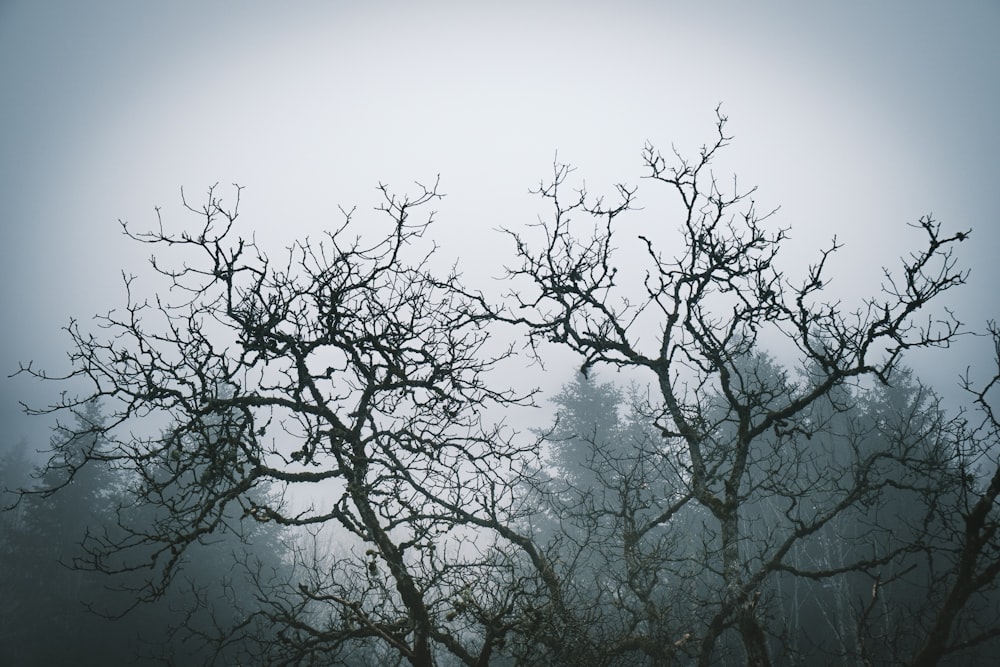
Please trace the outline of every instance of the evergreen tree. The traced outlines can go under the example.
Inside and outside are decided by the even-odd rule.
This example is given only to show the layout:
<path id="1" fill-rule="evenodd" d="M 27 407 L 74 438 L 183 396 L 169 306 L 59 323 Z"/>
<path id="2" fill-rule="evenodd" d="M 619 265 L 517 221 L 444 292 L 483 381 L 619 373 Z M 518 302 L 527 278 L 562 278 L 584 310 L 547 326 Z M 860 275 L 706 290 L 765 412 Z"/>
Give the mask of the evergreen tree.
<path id="1" fill-rule="evenodd" d="M 593 374 L 585 375 L 580 373 L 572 382 L 565 384 L 552 401 L 557 407 L 555 425 L 544 435 L 552 454 L 552 462 L 559 474 L 584 489 L 592 485 L 600 474 L 607 457 L 613 456 L 621 450 L 620 436 L 621 424 L 622 392 L 612 383 L 600 383 Z"/>
<path id="2" fill-rule="evenodd" d="M 84 457 L 99 456 L 101 444 L 99 435 L 103 420 L 98 404 L 91 401 L 77 414 L 73 425 L 57 427 L 52 440 L 52 457 L 30 493 L 21 497 L 12 511 L 18 520 L 7 524 L 7 550 L 4 569 L 8 573 L 6 599 L 17 601 L 9 606 L 0 633 L 0 654 L 8 664 L 26 665 L 85 664 L 126 664 L 134 648 L 108 620 L 87 612 L 89 605 L 103 601 L 107 593 L 101 576 L 76 569 L 85 555 L 79 544 L 91 532 L 113 521 L 114 495 L 120 490 L 116 477 L 108 468 L 97 465 L 79 466 Z"/>
<path id="3" fill-rule="evenodd" d="M 136 503 L 137 478 L 97 463 L 110 446 L 104 433 L 105 421 L 97 402 L 88 403 L 78 412 L 75 425 L 58 428 L 51 441 L 52 457 L 30 490 L 21 494 L 4 514 L 0 542 L 0 577 L 4 592 L 0 615 L 0 663 L 27 667 L 61 665 L 263 664 L 261 646 L 274 638 L 263 622 L 257 596 L 260 586 L 273 584 L 283 573 L 284 546 L 279 528 L 230 515 L 231 527 L 197 543 L 183 555 L 171 582 L 155 582 L 156 595 L 149 595 L 150 578 L 135 562 L 96 560 L 101 543 L 153 530 L 164 517 Z M 3 482 L 18 478 L 17 471 L 27 465 L 17 451 L 0 463 Z M 143 592 L 144 603 L 136 605 L 136 593 Z M 92 461 L 87 467 L 78 466 L 85 456 Z"/>

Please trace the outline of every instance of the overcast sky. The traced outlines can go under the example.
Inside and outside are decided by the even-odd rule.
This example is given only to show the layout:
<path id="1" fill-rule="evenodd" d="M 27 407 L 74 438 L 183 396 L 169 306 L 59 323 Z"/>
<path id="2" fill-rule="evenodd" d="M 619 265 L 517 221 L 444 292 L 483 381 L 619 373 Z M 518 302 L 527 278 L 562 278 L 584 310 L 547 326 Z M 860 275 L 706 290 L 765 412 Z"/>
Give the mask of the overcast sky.
<path id="1" fill-rule="evenodd" d="M 775 223 L 792 226 L 792 251 L 806 257 L 836 234 L 846 246 L 833 271 L 841 286 L 874 293 L 880 264 L 893 264 L 921 239 L 905 225 L 930 212 L 950 230 L 973 228 L 973 243 L 962 244 L 960 260 L 974 272 L 956 307 L 973 328 L 998 315 L 1000 225 L 995 202 L 1000 172 L 1000 3 L 994 1 L 936 2 L 420 2 L 65 2 L 0 0 L 0 267 L 0 367 L 6 376 L 23 360 L 65 371 L 68 339 L 59 328 L 122 304 L 121 270 L 140 271 L 148 251 L 122 239 L 118 218 L 142 228 L 155 222 L 154 206 L 161 206 L 167 220 L 182 223 L 180 187 L 196 200 L 213 183 L 244 185 L 244 226 L 271 250 L 333 226 L 339 205 L 371 209 L 380 180 L 401 190 L 439 175 L 446 198 L 439 206 L 437 238 L 446 254 L 459 256 L 471 280 L 498 274 L 511 249 L 493 230 L 532 222 L 542 206 L 527 191 L 550 172 L 554 155 L 573 163 L 595 192 L 639 179 L 644 141 L 689 152 L 713 137 L 714 108 L 721 102 L 736 140 L 720 166 L 759 188 L 757 202 L 782 207 Z M 16 399 L 52 400 L 58 389 L 19 379 L 2 381 L 0 414 L 7 443 L 26 433 L 39 445 L 32 426 L 17 417 Z M 953 382 L 963 364 L 977 362 L 973 348 L 917 370 L 937 382 Z"/>

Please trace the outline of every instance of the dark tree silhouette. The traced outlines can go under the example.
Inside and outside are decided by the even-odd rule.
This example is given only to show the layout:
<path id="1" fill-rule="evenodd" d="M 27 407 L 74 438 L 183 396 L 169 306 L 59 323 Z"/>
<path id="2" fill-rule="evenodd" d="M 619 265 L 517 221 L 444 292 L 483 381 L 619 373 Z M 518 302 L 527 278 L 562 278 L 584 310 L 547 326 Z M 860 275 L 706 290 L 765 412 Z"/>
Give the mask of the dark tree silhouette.
<path id="1" fill-rule="evenodd" d="M 462 590 L 485 588 L 510 564 L 488 545 L 497 535 L 476 535 L 516 511 L 517 500 L 505 480 L 521 451 L 500 429 L 484 426 L 483 411 L 529 398 L 488 387 L 483 375 L 510 350 L 490 352 L 489 313 L 482 298 L 463 289 L 456 273 L 432 273 L 434 245 L 422 238 L 431 219 L 416 220 L 417 210 L 439 198 L 436 188 L 423 188 L 415 198 L 397 197 L 382 186 L 384 225 L 364 220 L 365 234 L 349 212 L 321 242 L 301 241 L 276 265 L 251 240 L 235 237 L 240 192 L 228 210 L 212 189 L 203 208 L 184 205 L 202 220 L 196 231 L 169 232 L 162 220 L 157 231 L 135 234 L 123 223 L 127 236 L 157 249 L 151 263 L 169 289 L 152 301 L 135 297 L 135 278 L 127 278 L 128 305 L 98 319 L 106 337 L 96 337 L 71 323 L 73 378 L 92 382 L 87 398 L 66 398 L 48 411 L 77 411 L 96 398 L 106 399 L 110 414 L 99 432 L 111 445 L 88 458 L 109 461 L 134 472 L 140 503 L 155 509 L 155 521 L 123 526 L 121 534 L 93 536 L 86 545 L 97 568 L 116 571 L 148 568 L 151 574 L 142 596 L 164 596 L 189 548 L 223 530 L 240 530 L 239 518 L 299 528 L 336 527 L 343 550 L 300 562 L 295 580 L 258 582 L 271 607 L 256 613 L 279 631 L 263 659 L 270 665 L 331 661 L 357 643 L 377 642 L 414 665 L 430 665 L 437 648 L 470 665 L 485 661 L 508 629 L 492 617 L 468 615 L 449 625 L 438 620 L 454 612 Z M 493 616 L 509 614 L 512 593 L 500 590 Z M 285 499 L 312 499 L 303 507 Z M 258 493 L 273 485 L 278 495 Z"/>
<path id="2" fill-rule="evenodd" d="M 679 214 L 680 240 L 672 245 L 661 223 L 629 232 L 637 188 L 619 185 L 615 204 L 569 189 L 570 168 L 561 164 L 537 192 L 553 211 L 532 228 L 507 231 L 517 253 L 506 302 L 492 303 L 439 263 L 422 210 L 440 197 L 436 185 L 407 198 L 381 187 L 380 224 L 348 213 L 321 241 L 300 240 L 277 262 L 236 230 L 240 192 L 229 209 L 212 189 L 203 208 L 185 205 L 200 220 L 196 230 L 124 231 L 156 252 L 151 264 L 165 283 L 155 298 L 140 298 L 137 279 L 129 277 L 127 306 L 100 317 L 98 335 L 71 323 L 73 380 L 89 382 L 87 391 L 39 411 L 79 414 L 97 398 L 107 402 L 107 419 L 88 430 L 108 444 L 67 468 L 67 481 L 101 461 L 129 472 L 136 509 L 121 507 L 117 530 L 91 535 L 84 545 L 97 570 L 147 573 L 139 597 L 167 596 L 192 548 L 218 534 L 252 535 L 254 522 L 299 530 L 288 555 L 291 574 L 247 558 L 240 563 L 261 606 L 221 621 L 249 640 L 258 626 L 275 629 L 250 658 L 269 664 L 768 665 L 774 662 L 915 660 L 922 665 L 997 634 L 962 618 L 985 600 L 995 579 L 995 502 L 1000 481 L 981 486 L 972 467 L 996 442 L 996 422 L 985 390 L 975 394 L 986 420 L 974 428 L 941 418 L 934 401 L 910 386 L 902 362 L 910 349 L 948 346 L 960 324 L 948 311 L 933 310 L 945 292 L 965 282 L 952 250 L 969 232 L 948 234 L 929 216 L 914 224 L 923 244 L 885 274 L 880 291 L 851 308 L 828 296 L 828 267 L 839 246 L 835 239 L 798 280 L 780 267 L 787 232 L 758 213 L 750 191 L 724 189 L 710 172 L 729 139 L 719 114 L 716 139 L 692 160 L 643 151 L 649 181 L 672 195 L 666 214 Z M 492 417 L 515 405 L 531 404 L 533 391 L 500 387 L 490 372 L 516 355 L 495 339 L 512 331 L 525 335 L 528 350 L 541 362 L 552 344 L 579 354 L 582 375 L 555 428 L 535 439 L 516 437 Z M 588 377 L 607 367 L 650 381 L 655 395 L 623 394 Z M 838 641 L 814 642 L 790 616 L 832 611 Z M 914 589 L 937 594 L 930 606 L 910 607 Z M 930 636 L 922 649 L 903 626 Z M 889 600 L 902 601 L 903 616 L 885 612 Z M 542 455 L 547 438 L 557 459 L 551 467 Z"/>
<path id="3" fill-rule="evenodd" d="M 807 440 L 824 425 L 815 423 L 814 405 L 835 397 L 836 390 L 867 378 L 890 383 L 906 350 L 946 345 L 958 331 L 959 322 L 949 315 L 924 315 L 943 293 L 964 282 L 965 273 L 956 269 L 951 247 L 965 236 L 943 234 L 937 222 L 925 217 L 914 226 L 924 235 L 924 246 L 905 259 L 899 272 L 886 271 L 881 293 L 866 299 L 855 309 L 823 299 L 829 261 L 839 246 L 835 241 L 798 281 L 781 271 L 779 251 L 788 231 L 778 228 L 770 231 L 748 191 L 726 192 L 711 172 L 711 163 L 730 141 L 720 114 L 716 139 L 691 162 L 676 154 L 673 163 L 650 146 L 643 152 L 649 179 L 673 192 L 681 223 L 682 244 L 664 246 L 651 231 L 635 234 L 645 258 L 644 275 L 633 270 L 635 261 L 615 254 L 628 240 L 624 231 L 637 189 L 618 185 L 619 201 L 609 204 L 580 190 L 567 192 L 570 169 L 557 163 L 553 179 L 538 191 L 552 205 L 552 219 L 540 221 L 532 232 L 509 231 L 521 263 L 510 269 L 511 279 L 522 281 L 510 295 L 515 304 L 509 320 L 526 325 L 539 356 L 549 342 L 563 345 L 582 355 L 583 372 L 599 364 L 645 371 L 658 388 L 664 412 L 657 423 L 665 439 L 685 452 L 686 492 L 704 517 L 703 584 L 709 587 L 699 603 L 702 625 L 674 629 L 675 642 L 689 632 L 698 664 L 708 665 L 726 657 L 731 633 L 743 652 L 736 660 L 755 665 L 771 664 L 763 587 L 775 573 L 788 569 L 790 552 L 850 508 L 871 498 L 886 482 L 880 476 L 881 462 L 897 453 L 860 454 L 837 468 L 821 467 Z M 754 356 L 762 340 L 776 340 L 782 352 L 793 357 L 802 377 L 761 367 Z M 758 526 L 758 505 L 777 502 L 783 519 L 779 526 Z M 890 549 L 848 566 L 862 570 L 895 557 Z M 809 502 L 814 489 L 821 490 L 825 503 Z"/>
<path id="4" fill-rule="evenodd" d="M 925 667 L 936 664 L 951 653 L 959 654 L 1000 636 L 1000 622 L 998 580 L 1000 573 L 1000 512 L 996 506 L 1000 494 L 1000 420 L 996 409 L 997 391 L 1000 386 L 1000 331 L 995 322 L 989 322 L 988 331 L 993 343 L 993 373 L 983 384 L 977 385 L 967 373 L 963 382 L 965 389 L 974 398 L 974 412 L 966 418 L 963 414 L 953 422 L 949 452 L 953 468 L 961 478 L 950 503 L 935 507 L 938 523 L 947 539 L 940 549 L 945 552 L 944 565 L 935 584 L 941 589 L 932 612 L 923 627 L 924 640 L 910 663 L 915 666 Z"/>

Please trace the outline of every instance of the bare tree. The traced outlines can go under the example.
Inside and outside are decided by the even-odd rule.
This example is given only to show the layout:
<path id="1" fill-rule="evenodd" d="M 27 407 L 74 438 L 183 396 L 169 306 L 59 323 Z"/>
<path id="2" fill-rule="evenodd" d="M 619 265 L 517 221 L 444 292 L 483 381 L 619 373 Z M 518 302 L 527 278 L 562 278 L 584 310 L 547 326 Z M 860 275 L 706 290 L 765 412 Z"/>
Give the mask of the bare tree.
<path id="1" fill-rule="evenodd" d="M 899 272 L 886 271 L 881 292 L 852 309 L 823 299 L 828 261 L 840 246 L 835 240 L 797 282 L 779 268 L 779 252 L 788 230 L 769 227 L 755 208 L 751 190 L 726 192 L 711 172 L 711 163 L 731 139 L 725 132 L 726 117 L 718 115 L 717 137 L 692 162 L 675 153 L 672 162 L 648 145 L 643 155 L 649 179 L 671 191 L 680 214 L 681 244 L 664 248 L 651 232 L 636 235 L 645 256 L 645 276 L 624 287 L 636 259 L 615 254 L 617 245 L 628 241 L 620 231 L 634 205 L 637 188 L 619 185 L 616 203 L 590 198 L 584 189 L 568 192 L 569 167 L 556 163 L 553 180 L 540 186 L 538 194 L 552 205 L 552 218 L 539 221 L 532 232 L 508 230 L 521 263 L 510 268 L 511 279 L 524 281 L 509 295 L 514 303 L 508 318 L 528 327 L 536 353 L 543 356 L 546 343 L 564 344 L 581 356 L 583 373 L 599 364 L 645 371 L 658 388 L 663 408 L 657 423 L 672 452 L 681 444 L 686 487 L 680 495 L 701 509 L 703 539 L 699 625 L 673 629 L 675 640 L 690 633 L 699 665 L 723 659 L 727 635 L 735 633 L 746 664 L 766 665 L 771 663 L 762 595 L 766 583 L 776 572 L 793 570 L 788 554 L 846 510 L 879 492 L 881 463 L 894 452 L 858 454 L 831 467 L 810 449 L 808 438 L 825 428 L 814 409 L 820 402 L 835 400 L 837 390 L 867 377 L 889 383 L 906 349 L 945 346 L 959 331 L 955 317 L 923 315 L 942 293 L 964 282 L 965 273 L 957 270 L 951 247 L 968 233 L 943 234 L 937 222 L 925 217 L 913 226 L 924 234 L 925 246 L 905 259 Z M 762 337 L 783 342 L 800 369 L 799 376 L 763 365 L 757 353 Z M 795 572 L 802 577 L 832 576 L 845 569 L 862 570 L 893 559 L 895 552 L 889 549 L 832 571 Z M 622 537 L 623 543 L 638 539 L 674 518 L 676 508 L 651 517 Z M 758 508 L 765 500 L 780 508 L 780 524 L 763 525 Z"/>
<path id="2" fill-rule="evenodd" d="M 235 630 L 247 632 L 257 623 L 277 628 L 278 640 L 260 645 L 267 664 L 563 664 L 568 665 L 769 664 L 805 655 L 776 651 L 799 626 L 779 622 L 795 611 L 778 594 L 817 596 L 816 582 L 837 590 L 836 659 L 869 662 L 873 635 L 892 619 L 877 608 L 914 576 L 909 559 L 933 553 L 933 563 L 960 566 L 940 609 L 915 616 L 946 643 L 969 599 L 994 581 L 994 484 L 979 489 L 961 464 L 996 435 L 992 411 L 979 430 L 947 431 L 938 419 L 909 419 L 926 405 L 919 396 L 900 405 L 894 421 L 863 414 L 856 405 L 865 383 L 890 387 L 906 376 L 901 365 L 907 349 L 947 346 L 961 326 L 949 312 L 927 314 L 943 293 L 965 282 L 952 250 L 969 232 L 946 234 L 929 216 L 914 224 L 924 243 L 884 277 L 881 291 L 851 309 L 827 296 L 827 265 L 840 246 L 834 239 L 798 281 L 779 267 L 787 232 L 756 211 L 752 191 L 724 190 L 710 170 L 730 139 L 718 114 L 716 139 L 692 161 L 647 147 L 642 153 L 650 182 L 666 188 L 680 224 L 680 243 L 666 246 L 654 228 L 630 236 L 624 229 L 639 190 L 623 185 L 611 205 L 569 188 L 570 167 L 556 163 L 553 179 L 537 191 L 553 212 L 529 230 L 508 230 L 519 263 L 508 270 L 515 286 L 502 305 L 463 285 L 455 270 L 438 272 L 434 243 L 425 235 L 434 216 L 415 217 L 440 196 L 435 185 L 406 198 L 381 187 L 381 229 L 351 211 L 320 241 L 297 241 L 278 264 L 236 229 L 240 189 L 227 209 L 213 188 L 204 207 L 184 206 L 200 220 L 195 231 L 124 231 L 155 250 L 152 266 L 167 285 L 154 299 L 139 298 L 137 278 L 127 277 L 128 304 L 99 318 L 96 335 L 71 323 L 73 371 L 64 379 L 88 381 L 89 390 L 37 412 L 75 412 L 101 398 L 110 413 L 97 429 L 104 443 L 66 471 L 99 459 L 130 470 L 136 480 L 127 502 L 158 509 L 155 522 L 132 522 L 125 506 L 117 530 L 91 534 L 86 545 L 94 566 L 107 571 L 150 570 L 140 598 L 162 597 L 190 545 L 250 520 L 301 529 L 290 575 L 268 575 L 249 559 L 242 563 L 266 604 Z M 520 439 L 488 418 L 491 411 L 532 402 L 533 391 L 497 388 L 490 371 L 515 355 L 493 335 L 519 326 L 539 361 L 553 343 L 580 354 L 583 378 L 598 365 L 646 374 L 656 397 L 630 397 L 631 412 L 576 437 L 577 475 L 552 474 L 538 454 L 543 437 Z M 959 495 L 969 499 L 964 540 L 951 561 L 932 536 Z M 923 498 L 902 540 L 878 513 L 905 497 Z M 943 450 L 949 432 L 968 445 L 957 459 Z M 918 659 L 929 665 L 941 655 L 929 643 Z M 645 266 L 616 249 L 632 242 Z"/>
<path id="3" fill-rule="evenodd" d="M 1000 384 L 1000 331 L 994 322 L 989 322 L 988 331 L 993 343 L 994 373 L 986 382 L 978 386 L 967 373 L 963 382 L 966 391 L 973 397 L 975 412 L 968 417 L 961 415 L 952 423 L 953 462 L 962 479 L 955 487 L 951 503 L 934 508 L 947 539 L 938 549 L 943 552 L 945 567 L 942 571 L 943 587 L 924 630 L 924 640 L 909 664 L 924 667 L 937 664 L 945 656 L 963 651 L 1000 636 L 1000 617 L 996 606 L 998 577 L 1000 571 L 1000 515 L 996 506 L 1000 491 L 1000 422 L 996 410 L 996 392 Z"/>
<path id="4" fill-rule="evenodd" d="M 417 220 L 419 210 L 440 197 L 434 185 L 411 197 L 394 195 L 382 185 L 382 232 L 372 221 L 356 222 L 351 211 L 319 242 L 299 241 L 277 265 L 250 239 L 236 235 L 240 188 L 230 209 L 212 188 L 204 207 L 184 206 L 201 220 L 195 231 L 170 231 L 162 219 L 154 232 L 136 233 L 123 222 L 127 236 L 156 250 L 151 265 L 169 286 L 152 300 L 139 297 L 136 278 L 127 277 L 128 305 L 98 318 L 99 336 L 71 323 L 73 379 L 90 382 L 87 394 L 35 412 L 77 412 L 92 399 L 102 398 L 110 414 L 99 431 L 112 445 L 90 455 L 133 470 L 138 480 L 129 502 L 163 509 L 154 525 L 130 523 L 123 509 L 122 533 L 92 534 L 86 544 L 96 567 L 114 572 L 149 567 L 151 575 L 142 597 L 162 596 L 188 546 L 244 519 L 305 528 L 335 527 L 341 550 L 312 561 L 299 559 L 295 580 L 258 581 L 270 607 L 259 614 L 281 629 L 279 644 L 269 647 L 268 664 L 319 664 L 360 644 L 379 645 L 413 665 L 431 665 L 438 650 L 465 664 L 484 664 L 506 630 L 502 620 L 517 594 L 493 586 L 508 565 L 490 546 L 499 537 L 479 532 L 517 510 L 503 471 L 516 467 L 522 451 L 499 427 L 489 427 L 483 411 L 528 400 L 530 395 L 491 389 L 483 378 L 492 366 L 512 353 L 489 342 L 491 317 L 480 297 L 462 288 L 454 271 L 437 277 L 432 269 L 435 246 L 423 237 L 433 215 Z M 465 614 L 459 622 L 445 622 L 463 593 L 479 595 L 481 616 Z M 254 493 L 264 485 L 279 494 Z M 25 372 L 47 377 L 29 365 Z"/>

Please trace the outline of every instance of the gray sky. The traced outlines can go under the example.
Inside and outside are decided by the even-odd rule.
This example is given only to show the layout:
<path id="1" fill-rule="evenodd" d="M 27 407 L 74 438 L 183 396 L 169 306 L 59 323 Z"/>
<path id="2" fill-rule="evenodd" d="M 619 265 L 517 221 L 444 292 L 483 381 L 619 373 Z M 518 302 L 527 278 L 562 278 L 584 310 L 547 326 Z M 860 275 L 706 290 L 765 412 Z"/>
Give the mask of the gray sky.
<path id="1" fill-rule="evenodd" d="M 162 206 L 166 220 L 181 222 L 180 186 L 195 200 L 213 183 L 244 185 L 244 227 L 275 252 L 292 239 L 331 228 L 340 205 L 371 209 L 379 180 L 402 189 L 440 174 L 444 193 L 436 236 L 445 254 L 459 256 L 471 283 L 498 273 L 510 250 L 493 228 L 531 222 L 542 208 L 526 191 L 550 173 L 554 154 L 576 165 L 592 191 L 639 180 L 643 142 L 690 152 L 712 137 L 714 107 L 722 101 L 736 139 L 718 168 L 757 186 L 761 208 L 782 205 L 776 223 L 793 227 L 789 251 L 808 257 L 835 234 L 847 245 L 832 270 L 845 295 L 875 292 L 881 264 L 892 264 L 921 238 L 905 224 L 931 212 L 950 230 L 973 228 L 973 243 L 963 243 L 961 261 L 973 270 L 971 283 L 953 304 L 974 328 L 998 314 L 996 250 L 1000 236 L 994 204 L 1000 151 L 1000 2 L 633 2 L 469 3 L 42 2 L 0 1 L 0 116 L 3 128 L 0 155 L 0 369 L 7 374 L 29 359 L 55 371 L 66 370 L 66 323 L 123 304 L 120 270 L 141 271 L 147 251 L 121 239 L 119 217 L 141 228 L 154 222 L 153 206 Z M 45 401 L 59 390 L 19 378 L 0 382 L 0 422 L 7 442 L 27 433 L 39 445 L 33 426 L 17 417 L 17 397 Z M 971 344 L 917 370 L 934 381 L 950 383 L 981 349 Z"/>

